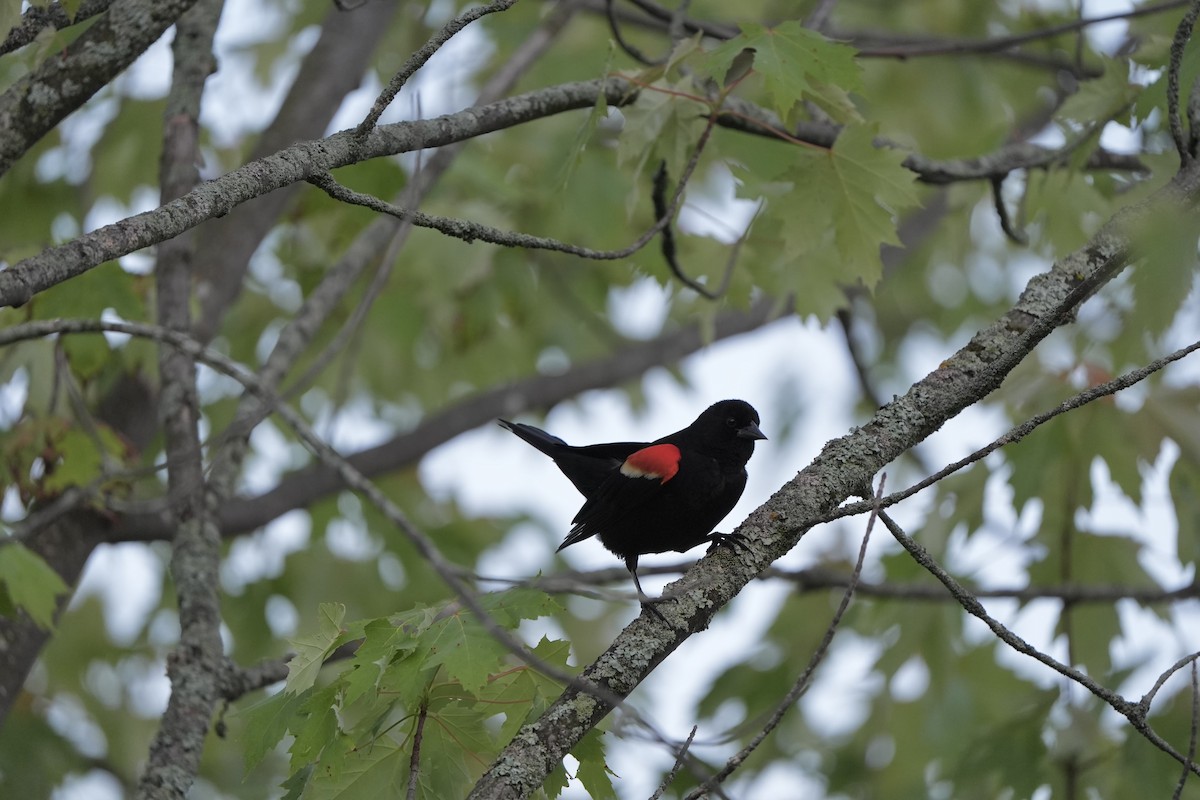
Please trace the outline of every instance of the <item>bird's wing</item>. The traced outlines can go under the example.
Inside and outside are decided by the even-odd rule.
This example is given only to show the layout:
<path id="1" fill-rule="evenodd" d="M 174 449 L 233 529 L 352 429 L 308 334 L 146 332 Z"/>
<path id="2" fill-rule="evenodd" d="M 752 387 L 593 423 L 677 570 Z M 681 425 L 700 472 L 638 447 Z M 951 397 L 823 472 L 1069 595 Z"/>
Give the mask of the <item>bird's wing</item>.
<path id="1" fill-rule="evenodd" d="M 564 447 L 551 454 L 559 468 L 571 481 L 585 498 L 591 499 L 610 475 L 618 470 L 624 461 L 633 453 L 646 446 L 645 443 L 626 442 L 574 447 Z"/>
<path id="2" fill-rule="evenodd" d="M 574 528 L 558 549 L 584 540 L 604 530 L 615 530 L 627 525 L 627 518 L 647 503 L 662 495 L 665 487 L 678 473 L 682 453 L 677 446 L 667 443 L 643 445 L 625 457 L 615 469 L 610 468 L 573 520 Z"/>

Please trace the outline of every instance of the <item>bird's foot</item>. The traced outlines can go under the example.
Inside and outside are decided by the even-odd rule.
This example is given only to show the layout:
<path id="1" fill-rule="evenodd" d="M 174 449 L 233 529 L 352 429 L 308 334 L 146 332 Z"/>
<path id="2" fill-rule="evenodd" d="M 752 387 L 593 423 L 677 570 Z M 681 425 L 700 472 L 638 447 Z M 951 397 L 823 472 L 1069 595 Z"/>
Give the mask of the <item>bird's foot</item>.
<path id="1" fill-rule="evenodd" d="M 651 598 L 643 594 L 640 599 L 640 603 L 643 609 L 647 610 L 665 624 L 670 625 L 668 621 L 656 606 L 664 599 L 662 598 Z"/>
<path id="2" fill-rule="evenodd" d="M 709 535 L 710 546 L 707 551 L 709 553 L 720 547 L 731 547 L 737 552 L 747 550 L 751 547 L 745 534 L 737 533 L 726 533 L 714 532 Z"/>

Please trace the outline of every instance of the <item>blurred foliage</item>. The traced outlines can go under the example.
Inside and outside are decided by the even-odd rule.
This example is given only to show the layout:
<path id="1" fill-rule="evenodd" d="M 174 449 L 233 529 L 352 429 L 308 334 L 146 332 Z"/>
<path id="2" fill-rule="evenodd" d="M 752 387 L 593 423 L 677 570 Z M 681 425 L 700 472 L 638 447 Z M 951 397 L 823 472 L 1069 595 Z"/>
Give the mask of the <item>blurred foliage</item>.
<path id="1" fill-rule="evenodd" d="M 644 86 L 635 104 L 544 118 L 467 144 L 421 209 L 600 249 L 625 247 L 653 222 L 649 177 L 663 160 L 672 184 L 695 161 L 688 197 L 753 201 L 754 220 L 714 219 L 711 233 L 676 231 L 682 268 L 702 284 L 717 285 L 740 241 L 728 291 L 714 304 L 681 287 L 653 243 L 624 261 L 584 261 L 413 232 L 354 341 L 325 364 L 296 404 L 314 421 L 353 406 L 398 432 L 471 393 L 601 357 L 628 343 L 612 307 L 621 290 L 649 283 L 666 288 L 665 326 L 696 322 L 764 296 L 821 324 L 846 307 L 868 343 L 865 366 L 884 399 L 921 377 L 916 348 L 947 354 L 1012 304 L 1030 275 L 1084 243 L 1114 212 L 1166 183 L 1179 163 L 1164 124 L 1166 51 L 1181 11 L 1150 14 L 1081 38 L 1071 31 L 1030 40 L 1012 52 L 959 52 L 903 59 L 880 57 L 856 33 L 907 41 L 1015 36 L 1076 20 L 1080 3 L 841 0 L 826 38 L 800 25 L 816 2 L 695 0 L 690 16 L 743 26 L 728 43 L 695 37 L 671 45 L 661 33 L 628 23 L 622 32 L 643 51 L 671 62 L 646 68 L 613 44 L 604 16 L 581 10 L 515 91 L 620 73 Z M 517 729 L 554 699 L 559 685 L 515 661 L 463 611 L 409 541 L 371 506 L 346 493 L 319 499 L 289 522 L 231 540 L 222 574 L 224 637 L 237 664 L 294 654 L 287 688 L 236 702 L 226 740 L 210 736 L 195 797 L 394 797 L 407 783 L 413 737 L 423 719 L 419 797 L 458 798 Z M 803 700 L 729 782 L 730 797 L 750 797 L 795 777 L 838 797 L 1167 797 L 1178 783 L 1178 766 L 1086 694 L 996 646 L 948 600 L 859 597 L 810 693 L 834 690 L 829 665 L 857 657 L 865 672 L 835 729 Z M 1099 400 L 937 485 L 911 534 L 967 583 L 981 567 L 971 548 L 1003 546 L 1018 580 L 1034 591 L 1085 586 L 1172 590 L 1169 574 L 1194 575 L 1200 537 L 1200 396 L 1181 369 L 1147 379 L 1128 401 Z M 177 639 L 174 592 L 164 577 L 157 599 L 125 627 L 96 595 L 75 598 L 0 734 L 0 795 L 44 798 L 70 778 L 100 771 L 131 793 L 162 703 L 164 661 Z M 161 497 L 158 442 L 138 451 L 98 417 L 101 400 L 124 379 L 154 376 L 154 347 L 119 337 L 74 336 L 17 345 L 0 354 L 0 385 L 24 393 L 22 414 L 0 418 L 0 470 L 6 486 L 6 525 L 80 485 L 135 503 Z M 0 181 L 0 259 L 11 263 L 145 207 L 156 194 L 164 97 L 122 78 L 35 146 Z M 1196 215 L 1154 219 L 1140 237 L 1137 267 L 1111 284 L 986 402 L 1013 424 L 1195 337 Z M 246 287 L 224 319 L 216 347 L 253 367 L 296 308 L 374 217 L 311 189 L 301 192 L 256 255 Z M 1040 615 L 1056 649 L 1103 684 L 1136 696 L 1148 686 L 1138 667 L 1160 671 L 1197 644 L 1170 605 L 996 600 L 1006 620 Z M 758 650 L 721 671 L 694 708 L 703 741 L 724 738 L 714 764 L 753 738 L 825 634 L 837 593 L 809 591 L 791 594 L 770 616 Z M 0 315 L 0 325 L 62 317 L 151 319 L 154 287 L 140 256 L 98 267 Z M 302 50 L 295 45 L 329 12 L 326 0 L 259 0 L 264 22 L 221 56 L 261 98 L 287 85 Z M 921 184 L 901 163 L 908 149 L 932 159 L 973 158 L 1035 135 L 1068 148 L 1046 168 L 1009 174 L 1000 193 L 1027 245 L 1003 237 L 988 182 Z M 469 518 L 453 501 L 430 497 L 413 468 L 376 481 L 455 563 L 471 569 L 521 520 Z M 625 615 L 615 603 L 581 616 L 527 589 L 484 596 L 507 628 L 537 617 L 562 637 L 542 637 L 534 652 L 560 669 L 601 651 Z M 506 64 L 550 6 L 528 0 L 470 27 L 473 72 L 439 61 L 449 75 L 416 78 L 426 100 L 461 95 Z M 788 120 L 834 121 L 848 125 L 831 150 L 717 128 L 698 154 L 715 102 L 732 93 Z M 48 626 L 57 585 L 30 551 L 10 542 L 0 548 L 0 613 L 26 612 Z M 376 54 L 368 86 L 382 84 L 461 4 L 404 3 Z M 618 735 L 593 733 L 576 749 L 577 771 L 558 770 L 543 789 L 546 796 L 619 796 L 607 768 Z M 335 177 L 354 189 L 391 199 L 408 187 L 414 161 L 397 157 L 344 168 Z M 1149 722 L 1181 751 L 1194 724 L 1183 672 L 1156 699 Z M 934 585 L 905 553 L 884 545 L 864 579 L 902 587 Z M 202 130 L 206 176 L 240 166 L 260 132 L 252 127 L 230 142 Z M 3 86 L 73 42 L 74 28 L 0 58 Z M 1140 157 L 1146 172 L 1085 170 L 1103 130 Z M 201 388 L 207 432 L 228 424 L 240 390 L 206 375 Z M 1179 638 L 1179 651 L 1129 655 L 1144 609 Z M 369 278 L 327 320 L 295 374 L 310 368 L 351 317 Z M 1142 526 L 1165 505 L 1178 526 L 1173 553 L 1152 547 Z M 1131 509 L 1116 530 L 1097 509 L 1102 493 Z M 271 428 L 292 457 L 275 472 L 310 463 L 289 432 Z M 166 545 L 126 545 L 165 575 Z M 1147 493 L 1147 474 L 1170 465 L 1169 498 Z M 321 670 L 321 658 L 356 637 L 364 642 L 350 658 Z M 1184 52 L 1183 87 L 1200 74 L 1200 45 Z M 890 489 L 920 475 L 912 463 L 889 472 Z M 683 769 L 666 796 L 683 796 L 697 781 Z M 808 557 L 848 572 L 843 550 Z M 208 97 L 205 115 L 246 100 Z M 1181 796 L 1200 797 L 1195 779 Z"/>

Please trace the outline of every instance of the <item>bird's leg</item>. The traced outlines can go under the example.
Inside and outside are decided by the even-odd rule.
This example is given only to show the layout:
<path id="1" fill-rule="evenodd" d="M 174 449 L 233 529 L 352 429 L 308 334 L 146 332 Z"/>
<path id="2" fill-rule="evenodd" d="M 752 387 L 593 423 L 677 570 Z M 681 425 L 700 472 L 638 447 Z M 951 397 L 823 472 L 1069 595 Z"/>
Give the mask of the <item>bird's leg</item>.
<path id="1" fill-rule="evenodd" d="M 748 550 L 750 546 L 745 534 L 737 533 L 723 533 L 714 531 L 708 535 L 707 539 L 711 542 L 707 552 L 710 553 L 718 547 L 728 546 L 732 548 L 736 551 Z"/>
<path id="2" fill-rule="evenodd" d="M 657 609 L 655 604 L 660 601 L 651 598 L 646 594 L 641 586 L 637 571 L 638 555 L 633 555 L 625 558 L 626 565 L 633 578 L 642 607 L 648 610 L 655 616 L 665 623 L 669 624 L 661 612 Z"/>

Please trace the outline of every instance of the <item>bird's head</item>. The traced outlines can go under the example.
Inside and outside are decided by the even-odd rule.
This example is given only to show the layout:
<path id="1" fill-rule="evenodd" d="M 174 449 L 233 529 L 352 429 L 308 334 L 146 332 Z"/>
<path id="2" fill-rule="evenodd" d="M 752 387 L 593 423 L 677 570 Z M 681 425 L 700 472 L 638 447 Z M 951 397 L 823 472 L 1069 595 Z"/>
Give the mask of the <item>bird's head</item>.
<path id="1" fill-rule="evenodd" d="M 706 409 L 691 426 L 697 433 L 702 449 L 736 454 L 745 463 L 753 453 L 755 440 L 767 439 L 759 427 L 760 418 L 758 412 L 746 401 L 733 399 L 718 402 Z"/>

